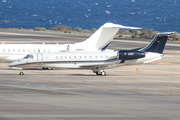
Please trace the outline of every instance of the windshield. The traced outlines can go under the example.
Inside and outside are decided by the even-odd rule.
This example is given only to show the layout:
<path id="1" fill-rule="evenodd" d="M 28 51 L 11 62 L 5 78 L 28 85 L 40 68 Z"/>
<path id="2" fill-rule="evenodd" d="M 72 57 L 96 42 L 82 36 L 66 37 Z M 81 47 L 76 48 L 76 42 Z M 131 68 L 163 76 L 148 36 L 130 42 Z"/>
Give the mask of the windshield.
<path id="1" fill-rule="evenodd" d="M 30 55 L 27 55 L 23 58 L 27 59 L 29 56 Z"/>
<path id="2" fill-rule="evenodd" d="M 25 59 L 33 59 L 33 55 L 28 55 L 23 58 Z"/>

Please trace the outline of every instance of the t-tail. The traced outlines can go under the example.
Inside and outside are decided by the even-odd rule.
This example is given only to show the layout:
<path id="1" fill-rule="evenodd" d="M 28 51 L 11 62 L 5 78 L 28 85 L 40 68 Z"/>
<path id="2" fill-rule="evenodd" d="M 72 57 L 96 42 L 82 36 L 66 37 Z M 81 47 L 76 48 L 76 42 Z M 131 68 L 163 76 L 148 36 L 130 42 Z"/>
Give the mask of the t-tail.
<path id="1" fill-rule="evenodd" d="M 105 50 L 111 41 L 115 36 L 119 29 L 142 29 L 138 27 L 136 27 L 122 26 L 122 25 L 110 23 L 105 23 L 104 25 L 99 28 L 96 32 L 87 39 L 85 41 L 78 43 L 75 44 L 82 47 L 86 46 L 84 47 L 89 48 L 91 48 L 89 49 L 95 48 L 99 50 L 103 50 L 101 51 Z"/>
<path id="2" fill-rule="evenodd" d="M 138 50 L 138 51 L 145 52 L 151 52 L 158 53 L 162 54 L 164 49 L 169 35 L 173 34 L 175 32 L 164 32 L 162 33 L 157 33 L 149 44 L 149 45 L 146 46 Z"/>
<path id="3" fill-rule="evenodd" d="M 157 60 L 161 58 L 161 54 L 162 54 L 169 35 L 174 33 L 172 32 L 166 32 L 162 33 L 157 33 L 150 43 L 146 46 L 142 48 L 130 50 L 119 50 L 118 53 L 118 59 L 119 59 L 123 60 L 119 63 L 123 63 L 127 60 L 133 60 L 143 58 L 145 58 L 143 62 L 144 63 L 146 63 Z"/>

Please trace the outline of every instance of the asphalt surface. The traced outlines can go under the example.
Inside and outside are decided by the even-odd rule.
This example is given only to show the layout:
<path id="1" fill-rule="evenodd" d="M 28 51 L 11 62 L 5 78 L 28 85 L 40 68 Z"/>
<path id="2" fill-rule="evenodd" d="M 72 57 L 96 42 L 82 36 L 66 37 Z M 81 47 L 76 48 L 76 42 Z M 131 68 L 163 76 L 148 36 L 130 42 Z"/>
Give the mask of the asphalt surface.
<path id="1" fill-rule="evenodd" d="M 153 63 L 138 66 L 139 70 L 136 70 L 137 66 L 129 66 L 106 70 L 107 76 L 96 76 L 91 70 L 76 70 L 58 69 L 52 70 L 30 69 L 24 70 L 25 76 L 19 76 L 19 70 L 12 70 L 8 67 L 8 63 L 0 62 L 0 120 L 179 120 L 180 116 L 180 54 L 180 46 L 178 42 L 168 42 L 162 59 Z M 0 42 L 11 43 L 41 43 L 45 42 L 54 44 L 57 43 L 70 43 L 81 42 L 89 36 L 71 35 L 56 33 L 50 33 L 27 31 L 14 31 L 8 30 L 6 31 L 0 31 Z M 147 45 L 150 40 L 120 39 L 116 38 L 110 43 L 109 49 L 133 49 Z"/>

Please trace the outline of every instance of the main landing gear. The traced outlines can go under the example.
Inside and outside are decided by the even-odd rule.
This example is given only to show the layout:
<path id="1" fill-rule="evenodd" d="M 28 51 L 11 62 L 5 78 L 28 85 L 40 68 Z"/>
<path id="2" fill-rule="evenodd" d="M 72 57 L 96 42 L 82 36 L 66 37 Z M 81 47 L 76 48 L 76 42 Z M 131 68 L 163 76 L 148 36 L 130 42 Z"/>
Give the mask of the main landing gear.
<path id="1" fill-rule="evenodd" d="M 95 72 L 97 74 L 95 75 L 99 75 L 106 76 L 106 72 L 104 71 L 99 71 Z"/>
<path id="2" fill-rule="evenodd" d="M 46 68 L 42 67 L 43 70 L 52 70 L 54 68 Z"/>
<path id="3" fill-rule="evenodd" d="M 95 73 L 97 74 L 95 75 L 99 75 L 106 76 L 106 73 L 103 68 L 102 68 L 97 67 L 91 70 Z"/>

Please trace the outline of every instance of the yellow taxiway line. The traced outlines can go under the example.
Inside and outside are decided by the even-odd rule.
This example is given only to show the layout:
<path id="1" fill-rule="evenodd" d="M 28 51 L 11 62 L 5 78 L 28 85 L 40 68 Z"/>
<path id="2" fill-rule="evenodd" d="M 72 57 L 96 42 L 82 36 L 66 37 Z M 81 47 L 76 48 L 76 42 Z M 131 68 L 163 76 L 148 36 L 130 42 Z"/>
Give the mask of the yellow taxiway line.
<path id="1" fill-rule="evenodd" d="M 152 62 L 147 64 L 161 64 L 164 65 L 162 64 L 167 65 L 180 65 L 180 63 L 158 63 Z"/>

